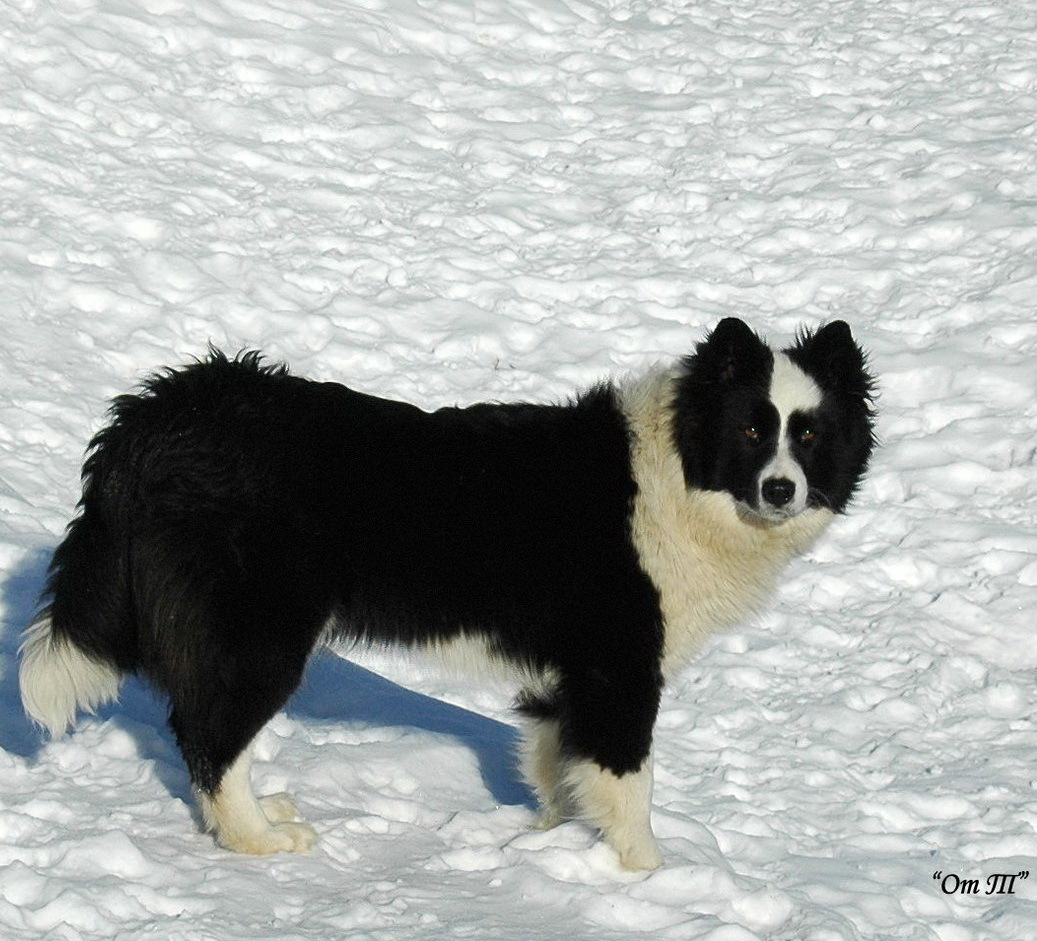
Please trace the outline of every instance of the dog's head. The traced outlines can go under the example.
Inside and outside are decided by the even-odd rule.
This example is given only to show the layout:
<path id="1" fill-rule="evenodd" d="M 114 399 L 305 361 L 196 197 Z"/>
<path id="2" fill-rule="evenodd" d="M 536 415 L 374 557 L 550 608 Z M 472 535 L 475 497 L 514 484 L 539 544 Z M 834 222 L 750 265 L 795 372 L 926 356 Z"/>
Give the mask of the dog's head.
<path id="1" fill-rule="evenodd" d="M 794 345 L 775 354 L 743 321 L 731 317 L 722 321 L 683 363 L 675 400 L 674 432 L 688 487 L 730 493 L 740 506 L 759 519 L 777 524 L 813 507 L 842 512 L 862 480 L 874 443 L 872 401 L 873 381 L 866 368 L 866 359 L 845 322 L 833 321 L 814 332 L 802 331 Z"/>

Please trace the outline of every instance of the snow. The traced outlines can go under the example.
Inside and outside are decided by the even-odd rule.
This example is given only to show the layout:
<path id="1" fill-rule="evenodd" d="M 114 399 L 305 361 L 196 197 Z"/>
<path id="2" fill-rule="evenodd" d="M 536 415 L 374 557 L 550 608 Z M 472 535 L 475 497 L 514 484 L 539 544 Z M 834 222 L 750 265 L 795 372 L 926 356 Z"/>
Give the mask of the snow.
<path id="1" fill-rule="evenodd" d="M 116 939 L 616 939 L 648 934 L 663 941 L 1024 941 L 1037 931 L 1037 640 L 1037 476 L 1037 8 L 1005 0 L 759 0 L 67 0 L 4 0 L 0 17 L 0 774 L 0 935 L 13 941 Z M 109 400 L 152 370 L 220 347 L 260 347 L 298 372 L 433 406 L 487 399 L 558 399 L 608 373 L 625 373 L 686 352 L 720 316 L 741 315 L 780 344 L 800 326 L 844 317 L 869 349 L 881 380 L 880 451 L 856 506 L 788 576 L 765 616 L 714 639 L 666 693 L 659 724 L 654 822 L 667 864 L 653 875 L 630 876 L 580 823 L 540 833 L 510 755 L 516 742 L 506 690 L 469 684 L 393 656 L 320 657 L 300 693 L 259 739 L 255 775 L 261 792 L 291 791 L 322 837 L 313 854 L 248 860 L 222 852 L 199 829 L 186 775 L 164 722 L 164 705 L 139 684 L 65 740 L 43 744 L 21 716 L 15 677 L 16 644 L 77 496 L 81 455 Z M 1026 871 L 1011 894 L 985 894 L 988 876 Z M 979 893 L 944 892 L 950 874 L 980 883 Z"/>

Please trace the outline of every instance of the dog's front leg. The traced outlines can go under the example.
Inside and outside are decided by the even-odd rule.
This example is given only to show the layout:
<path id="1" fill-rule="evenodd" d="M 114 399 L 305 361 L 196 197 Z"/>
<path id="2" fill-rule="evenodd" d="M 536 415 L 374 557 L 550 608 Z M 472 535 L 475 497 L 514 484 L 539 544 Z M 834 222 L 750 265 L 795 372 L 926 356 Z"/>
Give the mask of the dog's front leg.
<path id="1" fill-rule="evenodd" d="M 652 831 L 650 820 L 653 782 L 652 759 L 650 753 L 638 770 L 618 775 L 589 758 L 571 763 L 567 776 L 567 783 L 584 819 L 600 829 L 606 841 L 616 852 L 622 867 L 633 870 L 652 870 L 661 866 L 663 860 Z"/>

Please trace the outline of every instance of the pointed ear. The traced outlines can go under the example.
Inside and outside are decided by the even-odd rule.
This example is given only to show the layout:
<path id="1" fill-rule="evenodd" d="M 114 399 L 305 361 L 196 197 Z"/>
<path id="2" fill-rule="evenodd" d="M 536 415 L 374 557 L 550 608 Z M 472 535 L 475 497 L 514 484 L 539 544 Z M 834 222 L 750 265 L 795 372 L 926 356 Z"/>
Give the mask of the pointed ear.
<path id="1" fill-rule="evenodd" d="M 866 356 L 854 339 L 847 323 L 837 320 L 824 325 L 815 332 L 804 332 L 798 339 L 796 344 L 785 351 L 793 361 L 812 376 L 822 388 L 835 392 L 870 397 L 873 383 L 866 369 Z"/>
<path id="2" fill-rule="evenodd" d="M 773 358 L 769 349 L 751 328 L 738 318 L 726 318 L 721 320 L 705 340 L 697 346 L 695 356 L 688 358 L 694 361 L 694 370 L 698 378 L 707 382 L 748 384 L 757 384 L 771 373 Z"/>

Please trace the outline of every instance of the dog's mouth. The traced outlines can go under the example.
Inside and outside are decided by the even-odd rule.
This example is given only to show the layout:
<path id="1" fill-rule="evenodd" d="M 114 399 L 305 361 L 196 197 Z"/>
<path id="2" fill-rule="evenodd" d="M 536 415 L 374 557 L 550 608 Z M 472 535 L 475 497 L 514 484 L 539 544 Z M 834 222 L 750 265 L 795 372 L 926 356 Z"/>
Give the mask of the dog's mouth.
<path id="1" fill-rule="evenodd" d="M 764 526 L 776 526 L 793 519 L 802 514 L 808 507 L 798 508 L 792 506 L 774 507 L 769 505 L 757 506 L 747 501 L 738 500 L 737 505 L 739 513 L 743 520 L 751 525 Z"/>

